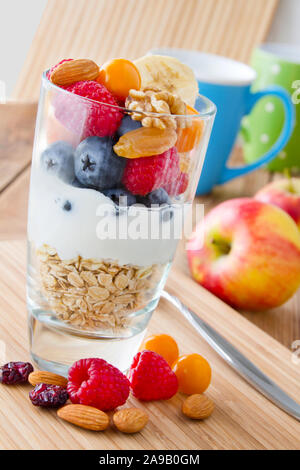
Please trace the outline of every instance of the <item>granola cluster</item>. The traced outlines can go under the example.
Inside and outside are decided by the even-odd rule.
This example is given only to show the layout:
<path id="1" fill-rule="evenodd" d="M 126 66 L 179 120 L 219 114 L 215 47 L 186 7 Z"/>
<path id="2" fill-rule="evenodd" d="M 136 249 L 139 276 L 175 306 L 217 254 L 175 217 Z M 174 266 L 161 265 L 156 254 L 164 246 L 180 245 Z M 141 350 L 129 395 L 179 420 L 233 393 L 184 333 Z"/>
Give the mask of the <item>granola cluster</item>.
<path id="1" fill-rule="evenodd" d="M 188 120 L 178 119 L 173 115 L 185 115 L 187 111 L 186 104 L 181 99 L 181 98 L 167 91 L 162 91 L 153 89 L 135 90 L 131 89 L 127 98 L 125 105 L 127 109 L 134 111 L 131 116 L 132 120 L 140 121 L 144 127 L 155 127 L 161 129 L 177 129 L 177 127 L 189 127 L 190 124 Z M 156 117 L 146 114 L 148 113 L 156 113 L 165 114 L 165 116 Z"/>
<path id="2" fill-rule="evenodd" d="M 55 313 L 59 319 L 74 326 L 86 329 L 107 329 L 125 327 L 128 322 L 128 314 L 144 307 L 148 303 L 147 295 L 150 289 L 154 288 L 161 275 L 161 268 L 157 264 L 144 268 L 132 265 L 118 265 L 115 261 L 106 260 L 84 259 L 79 256 L 69 260 L 61 260 L 55 249 L 44 244 L 37 252 L 43 294 L 47 300 L 50 307 Z"/>

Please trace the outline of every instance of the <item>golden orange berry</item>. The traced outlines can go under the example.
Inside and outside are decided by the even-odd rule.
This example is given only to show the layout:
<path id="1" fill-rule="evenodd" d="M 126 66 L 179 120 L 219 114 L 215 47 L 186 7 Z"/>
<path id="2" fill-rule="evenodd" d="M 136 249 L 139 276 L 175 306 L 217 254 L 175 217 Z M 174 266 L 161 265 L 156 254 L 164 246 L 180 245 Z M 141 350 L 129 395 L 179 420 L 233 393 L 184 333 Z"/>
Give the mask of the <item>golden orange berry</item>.
<path id="1" fill-rule="evenodd" d="M 170 336 L 166 334 L 162 334 L 158 335 L 154 335 L 149 337 L 145 339 L 140 348 L 140 351 L 144 350 L 148 350 L 153 351 L 159 354 L 167 361 L 170 366 L 178 359 L 179 353 L 178 346 L 175 340 Z"/>
<path id="2" fill-rule="evenodd" d="M 177 361 L 174 363 L 172 368 L 178 379 L 179 385 L 179 391 L 186 394 L 190 395 L 195 394 L 201 394 L 207 389 L 210 384 L 211 380 L 211 368 L 209 364 L 205 358 L 198 354 L 192 354 L 179 357 Z"/>
<path id="3" fill-rule="evenodd" d="M 103 85 L 119 100 L 123 102 L 129 94 L 129 90 L 132 89 L 139 90 L 141 86 L 141 79 L 140 74 L 136 66 L 129 60 L 119 58 L 121 59 L 113 59 L 106 63 L 101 67 L 99 75 L 97 79 L 98 82 Z"/>
<path id="4" fill-rule="evenodd" d="M 204 124 L 203 120 L 198 119 L 192 119 L 192 124 L 190 127 L 178 129 L 178 136 L 177 140 L 176 145 L 178 152 L 182 153 L 187 152 L 191 150 L 196 147 L 199 143 L 203 132 Z M 190 106 L 187 105 L 187 113 L 193 115 L 199 114 L 196 110 Z"/>

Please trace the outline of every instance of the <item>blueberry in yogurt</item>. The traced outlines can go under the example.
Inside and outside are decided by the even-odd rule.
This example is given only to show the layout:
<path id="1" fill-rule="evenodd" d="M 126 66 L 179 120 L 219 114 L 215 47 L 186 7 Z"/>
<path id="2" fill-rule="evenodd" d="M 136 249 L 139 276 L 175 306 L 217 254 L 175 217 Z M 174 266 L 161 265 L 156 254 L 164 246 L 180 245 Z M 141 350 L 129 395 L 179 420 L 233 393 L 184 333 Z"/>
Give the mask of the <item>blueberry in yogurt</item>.
<path id="1" fill-rule="evenodd" d="M 61 197 L 58 197 L 54 199 L 55 204 L 57 204 L 63 210 L 67 212 L 71 211 L 72 209 L 72 204 L 69 200 L 63 199 L 63 201 Z"/>
<path id="2" fill-rule="evenodd" d="M 128 207 L 136 203 L 136 197 L 133 195 L 128 191 L 124 189 L 116 188 L 118 189 L 111 189 L 105 190 L 104 189 L 103 194 L 111 199 L 115 204 L 119 206 Z"/>
<path id="3" fill-rule="evenodd" d="M 114 141 L 109 137 L 101 137 L 93 136 L 85 139 L 79 144 L 75 151 L 75 172 L 77 180 L 86 187 L 100 190 L 109 189 L 118 186 L 121 181 L 126 163 L 126 159 L 118 156 L 114 153 L 113 148 Z"/>
<path id="4" fill-rule="evenodd" d="M 125 115 L 127 116 L 124 116 L 119 127 L 116 132 L 117 136 L 120 137 L 125 134 L 133 130 L 135 130 L 143 126 L 142 125 L 139 121 L 137 121 L 133 120 L 130 115 Z"/>
<path id="5" fill-rule="evenodd" d="M 146 196 L 138 198 L 138 202 L 144 205 L 150 209 L 152 205 L 155 206 L 159 206 L 161 210 L 160 217 L 161 222 L 167 222 L 172 219 L 173 215 L 173 209 L 169 206 L 171 206 L 171 200 L 167 192 L 162 188 L 160 188 L 150 193 Z"/>
<path id="6" fill-rule="evenodd" d="M 71 202 L 67 200 L 67 201 L 64 202 L 63 206 L 63 210 L 67 212 L 71 211 L 72 210 L 72 206 Z"/>
<path id="7" fill-rule="evenodd" d="M 153 191 L 146 196 L 142 197 L 139 197 L 139 202 L 143 204 L 147 207 L 151 207 L 151 205 L 156 205 L 171 204 L 171 201 L 169 197 L 167 192 L 162 188 L 156 189 L 158 190 Z"/>
<path id="8" fill-rule="evenodd" d="M 77 188 L 85 188 L 85 187 L 75 176 L 75 178 L 72 183 L 72 187 L 73 186 Z"/>
<path id="9" fill-rule="evenodd" d="M 41 155 L 41 165 L 43 169 L 67 183 L 71 183 L 74 179 L 74 162 L 73 147 L 69 143 L 62 141 L 57 141 L 44 150 Z"/>

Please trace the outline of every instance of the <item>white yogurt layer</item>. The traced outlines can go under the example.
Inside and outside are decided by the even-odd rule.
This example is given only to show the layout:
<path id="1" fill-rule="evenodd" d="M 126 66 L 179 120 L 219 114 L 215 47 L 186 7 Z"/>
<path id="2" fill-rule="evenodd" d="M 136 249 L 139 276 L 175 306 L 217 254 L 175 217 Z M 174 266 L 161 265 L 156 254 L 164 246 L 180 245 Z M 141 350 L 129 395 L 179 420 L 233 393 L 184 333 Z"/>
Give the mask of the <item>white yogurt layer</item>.
<path id="1" fill-rule="evenodd" d="M 55 248 L 60 258 L 64 260 L 70 259 L 79 255 L 84 258 L 109 259 L 117 261 L 120 265 L 129 264 L 144 266 L 155 264 L 164 264 L 172 261 L 178 241 L 178 236 L 181 232 L 183 217 L 182 209 L 178 206 L 170 220 L 163 222 L 159 216 L 159 210 L 153 210 L 130 208 L 129 215 L 125 214 L 116 215 L 115 207 L 112 201 L 101 193 L 91 189 L 82 189 L 71 186 L 37 168 L 32 168 L 28 225 L 28 239 L 38 248 L 45 244 Z M 149 239 L 150 227 L 145 229 L 145 226 L 155 212 L 155 222 L 152 228 L 152 238 Z M 120 236 L 116 232 L 119 223 L 123 228 Z M 138 233 L 142 233 L 148 239 L 138 239 Z M 71 209 L 67 211 L 62 208 L 67 203 Z M 168 236 L 169 231 L 174 234 Z"/>

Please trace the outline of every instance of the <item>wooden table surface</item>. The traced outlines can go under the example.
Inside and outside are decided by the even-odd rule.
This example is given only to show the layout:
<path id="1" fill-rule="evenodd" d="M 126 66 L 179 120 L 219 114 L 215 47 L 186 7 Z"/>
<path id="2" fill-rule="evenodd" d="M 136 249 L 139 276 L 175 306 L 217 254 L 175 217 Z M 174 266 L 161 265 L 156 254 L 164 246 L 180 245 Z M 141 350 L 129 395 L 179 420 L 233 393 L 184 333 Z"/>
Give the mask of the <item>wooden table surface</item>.
<path id="1" fill-rule="evenodd" d="M 68 424 L 57 418 L 55 410 L 46 410 L 32 406 L 28 398 L 31 385 L 0 386 L 0 449 L 93 449 L 98 450 L 157 449 L 222 450 L 226 449 L 277 450 L 295 450 L 300 448 L 300 423 L 279 409 L 250 386 L 228 365 L 218 355 L 199 335 L 180 313 L 162 299 L 151 320 L 148 329 L 148 335 L 167 332 L 176 339 L 181 354 L 197 353 L 203 355 L 212 366 L 212 383 L 205 393 L 215 402 L 215 410 L 210 418 L 202 422 L 190 420 L 183 416 L 180 409 L 184 396 L 179 393 L 170 400 L 145 403 L 138 401 L 131 396 L 125 406 L 135 406 L 145 409 L 149 416 L 149 422 L 143 431 L 134 435 L 121 434 L 111 427 L 103 433 L 87 431 Z M 173 267 L 166 286 L 170 292 L 180 296 L 185 303 L 216 329 L 295 399 L 300 399 L 299 365 L 293 363 L 290 351 L 221 301 L 197 284 L 179 268 Z M 0 242 L 0 338 L 0 353 L 5 361 L 19 359 L 30 361 L 26 324 L 25 283 L 26 245 L 25 240 Z"/>
<path id="2" fill-rule="evenodd" d="M 8 104 L 0 106 L 0 235 L 0 241 L 7 240 L 17 240 L 26 238 L 27 205 L 28 190 L 30 175 L 30 164 L 36 114 L 36 104 Z M 293 342 L 300 339 L 300 290 L 290 301 L 280 308 L 264 313 L 257 313 L 243 312 L 242 315 L 290 349 Z M 251 196 L 272 178 L 267 171 L 261 170 L 233 181 L 221 187 L 216 188 L 212 194 L 201 198 L 197 198 L 197 202 L 205 203 L 205 212 L 218 203 L 229 198 L 245 196 Z M 180 268 L 184 273 L 188 274 L 188 270 L 183 243 L 181 243 L 178 249 L 175 262 L 175 266 Z M 234 155 L 233 160 L 240 157 Z"/>

